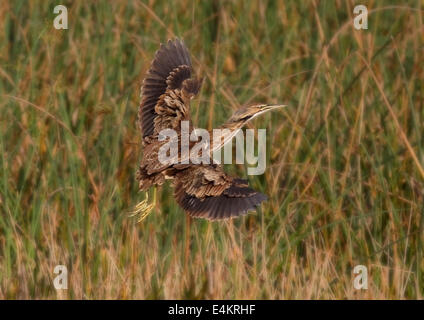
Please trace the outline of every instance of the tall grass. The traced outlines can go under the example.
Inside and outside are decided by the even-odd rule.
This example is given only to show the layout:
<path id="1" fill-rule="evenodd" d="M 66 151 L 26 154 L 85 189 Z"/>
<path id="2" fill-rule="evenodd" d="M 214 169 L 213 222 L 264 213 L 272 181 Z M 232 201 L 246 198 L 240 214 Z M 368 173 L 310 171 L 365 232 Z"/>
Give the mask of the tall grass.
<path id="1" fill-rule="evenodd" d="M 0 265 L 0 298 L 141 299 L 167 298 L 338 299 L 422 298 L 424 293 L 423 227 L 424 223 L 424 134 L 423 1 L 415 0 L 399 5 L 394 1 L 362 1 L 369 9 L 368 31 L 352 28 L 354 1 L 213 1 L 144 1 L 62 1 L 69 9 L 69 30 L 53 29 L 55 1 L 5 1 L 0 4 Z M 219 126 L 239 105 L 255 102 L 286 103 L 289 109 L 256 119 L 252 127 L 267 128 L 267 170 L 263 176 L 248 176 L 250 184 L 270 197 L 258 212 L 230 222 L 211 222 L 188 218 L 176 204 L 168 183 L 159 189 L 155 212 L 139 225 L 127 212 L 145 196 L 136 189 L 135 172 L 142 153 L 136 120 L 141 81 L 160 42 L 176 36 L 183 38 L 191 51 L 197 72 L 206 77 L 199 98 L 192 103 L 192 118 L 201 127 Z M 69 269 L 69 289 L 64 292 L 53 289 L 54 266 L 64 263 Z M 360 264 L 368 267 L 368 291 L 353 288 L 353 267 Z M 227 172 L 246 177 L 246 166 L 226 166 Z"/>

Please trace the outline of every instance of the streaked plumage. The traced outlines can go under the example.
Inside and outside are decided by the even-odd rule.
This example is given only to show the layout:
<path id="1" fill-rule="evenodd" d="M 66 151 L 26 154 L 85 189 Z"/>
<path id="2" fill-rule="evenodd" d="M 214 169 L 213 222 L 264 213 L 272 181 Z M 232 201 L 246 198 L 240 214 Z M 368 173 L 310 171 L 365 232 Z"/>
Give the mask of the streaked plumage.
<path id="1" fill-rule="evenodd" d="M 237 217 L 255 209 L 263 201 L 267 199 L 265 195 L 248 187 L 247 181 L 229 176 L 223 171 L 222 167 L 217 165 L 173 164 L 160 163 L 158 159 L 158 150 L 164 142 L 158 141 L 158 135 L 161 130 L 169 128 L 181 133 L 181 120 L 190 121 L 190 130 L 194 130 L 190 117 L 190 100 L 199 92 L 202 81 L 194 76 L 189 52 L 183 42 L 177 39 L 160 46 L 143 83 L 139 113 L 139 122 L 143 141 L 143 157 L 137 175 L 140 190 L 146 190 L 152 186 L 163 184 L 166 179 L 173 179 L 174 195 L 177 202 L 189 215 L 213 220 Z M 255 116 L 277 106 L 261 104 L 240 109 L 222 127 L 234 132 Z M 179 153 L 180 158 L 185 157 Z M 231 137 L 222 137 L 226 139 Z"/>

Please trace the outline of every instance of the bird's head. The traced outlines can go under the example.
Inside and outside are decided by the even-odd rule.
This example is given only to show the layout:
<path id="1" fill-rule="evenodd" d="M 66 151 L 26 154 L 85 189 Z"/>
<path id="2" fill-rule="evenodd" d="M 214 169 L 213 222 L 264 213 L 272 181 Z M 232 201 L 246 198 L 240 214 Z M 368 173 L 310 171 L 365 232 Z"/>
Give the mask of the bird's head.
<path id="1" fill-rule="evenodd" d="M 244 124 L 255 117 L 268 111 L 270 111 L 279 108 L 286 107 L 286 105 L 282 105 L 262 104 L 254 104 L 249 106 L 240 108 L 232 115 L 229 121 L 230 122 Z"/>

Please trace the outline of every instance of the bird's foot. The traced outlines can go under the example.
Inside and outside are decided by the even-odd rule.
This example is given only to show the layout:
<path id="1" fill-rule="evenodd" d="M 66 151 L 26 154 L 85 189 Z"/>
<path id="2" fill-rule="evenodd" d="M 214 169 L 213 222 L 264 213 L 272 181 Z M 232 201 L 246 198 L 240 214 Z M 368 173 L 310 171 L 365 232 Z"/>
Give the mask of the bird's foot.
<path id="1" fill-rule="evenodd" d="M 130 213 L 129 217 L 133 217 L 138 216 L 137 223 L 139 223 L 143 221 L 152 211 L 154 207 L 155 202 L 149 203 L 148 202 L 148 194 L 146 191 L 146 198 L 135 206 L 134 211 L 128 212 Z"/>

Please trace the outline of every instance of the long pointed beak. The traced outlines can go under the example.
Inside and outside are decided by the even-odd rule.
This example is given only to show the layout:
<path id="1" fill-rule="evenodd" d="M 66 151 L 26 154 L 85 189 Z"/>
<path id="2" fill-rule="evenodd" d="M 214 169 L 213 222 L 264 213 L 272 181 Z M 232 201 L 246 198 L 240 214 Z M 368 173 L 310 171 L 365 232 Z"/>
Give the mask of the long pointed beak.
<path id="1" fill-rule="evenodd" d="M 279 108 L 287 107 L 287 105 L 280 105 L 276 104 L 274 105 L 268 104 L 270 105 L 265 105 L 262 107 L 260 112 L 258 113 L 260 114 L 273 110 Z"/>
<path id="2" fill-rule="evenodd" d="M 270 105 L 267 105 L 263 108 L 266 110 L 270 110 L 274 109 L 279 108 L 287 107 L 287 105 L 283 105 L 277 104 L 273 105 L 269 104 Z"/>
<path id="3" fill-rule="evenodd" d="M 279 108 L 285 107 L 288 105 L 279 105 L 275 104 L 277 105 L 265 105 L 261 106 L 261 108 L 259 112 L 258 112 L 252 117 L 248 120 L 252 119 L 257 116 L 269 111 Z"/>

